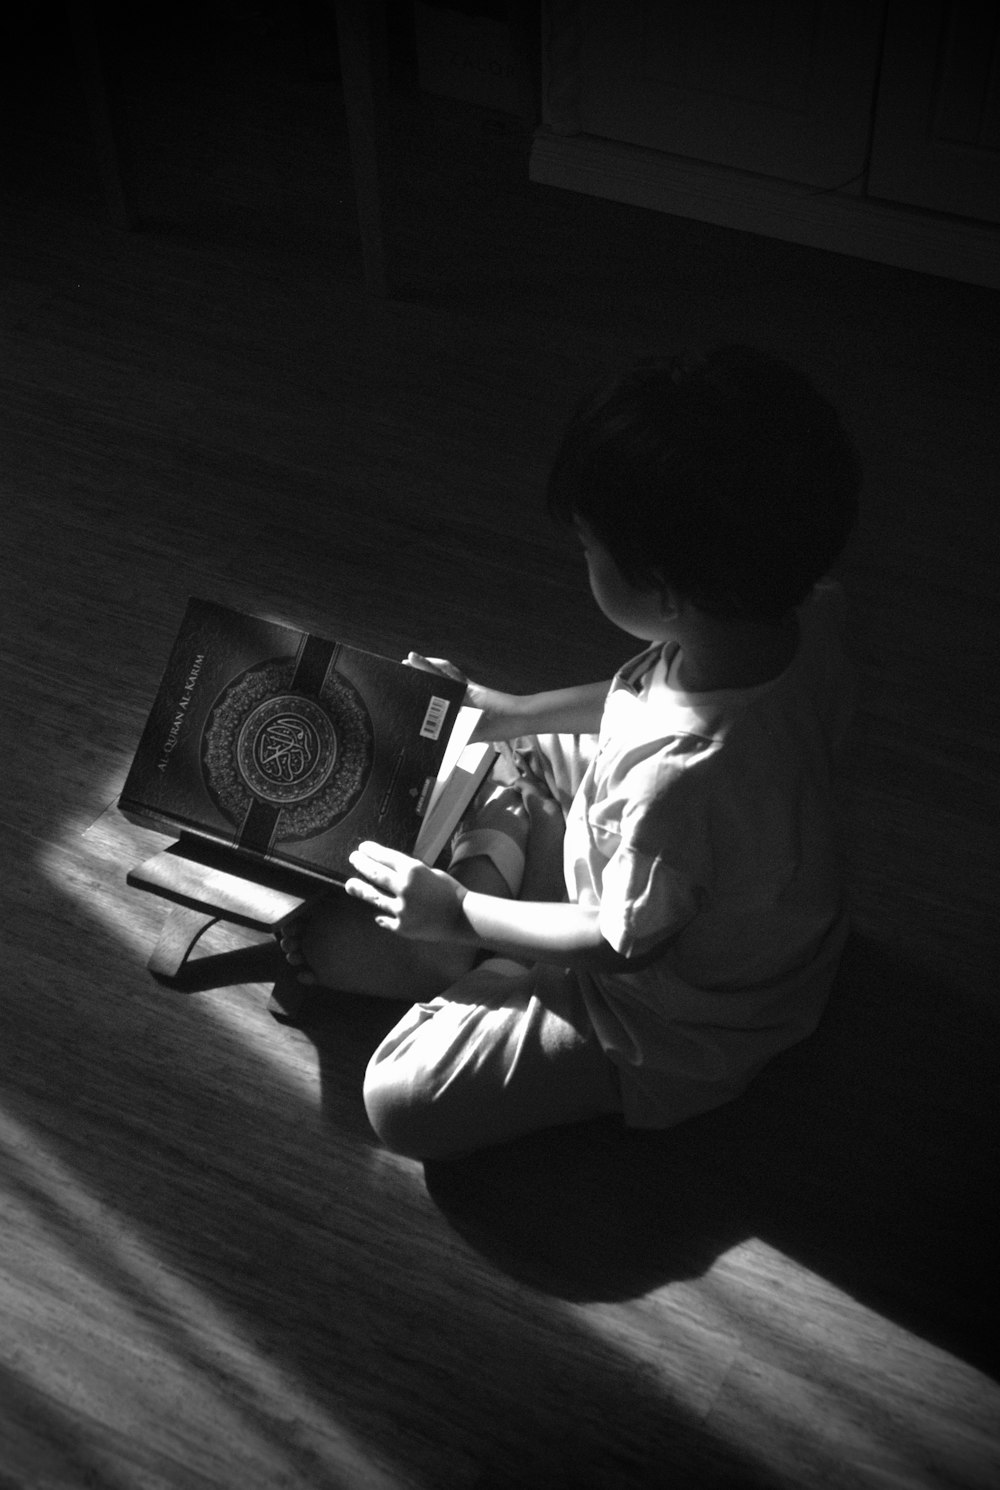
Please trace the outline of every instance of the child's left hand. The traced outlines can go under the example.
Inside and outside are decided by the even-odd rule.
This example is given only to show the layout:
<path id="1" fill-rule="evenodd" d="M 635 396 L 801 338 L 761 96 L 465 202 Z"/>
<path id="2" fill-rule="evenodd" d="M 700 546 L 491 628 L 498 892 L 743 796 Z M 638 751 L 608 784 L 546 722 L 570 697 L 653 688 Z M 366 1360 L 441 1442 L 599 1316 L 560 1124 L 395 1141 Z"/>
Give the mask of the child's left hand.
<path id="1" fill-rule="evenodd" d="M 388 847 L 365 841 L 350 856 L 351 864 L 362 878 L 353 878 L 344 885 L 347 893 L 367 903 L 376 911 L 375 920 L 380 927 L 412 939 L 434 941 L 457 940 L 463 924 L 462 907 L 464 892 L 456 880 L 446 873 L 431 868 L 420 861 Z"/>

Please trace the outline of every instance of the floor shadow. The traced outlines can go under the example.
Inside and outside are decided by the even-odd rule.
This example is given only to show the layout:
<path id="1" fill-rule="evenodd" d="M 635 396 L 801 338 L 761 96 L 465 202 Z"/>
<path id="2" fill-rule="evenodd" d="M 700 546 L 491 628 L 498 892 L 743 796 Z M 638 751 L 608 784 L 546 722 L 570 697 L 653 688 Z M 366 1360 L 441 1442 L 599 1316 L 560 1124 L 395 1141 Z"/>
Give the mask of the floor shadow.
<path id="1" fill-rule="evenodd" d="M 997 1252 L 996 1179 L 998 1026 L 952 987 L 888 956 L 870 941 L 855 937 L 850 944 L 827 1016 L 814 1038 L 779 1059 L 738 1102 L 667 1132 L 630 1132 L 612 1120 L 552 1131 L 461 1161 L 426 1166 L 428 1191 L 459 1233 L 504 1270 L 546 1292 L 572 1301 L 634 1298 L 673 1280 L 700 1276 L 722 1253 L 749 1237 L 761 1239 L 873 1309 L 985 1371 L 998 1373 L 996 1316 L 989 1309 Z"/>
<path id="2" fill-rule="evenodd" d="M 273 943 L 254 943 L 225 950 L 191 955 L 173 977 L 158 976 L 156 980 L 166 987 L 180 993 L 206 992 L 226 986 L 255 982 L 276 980 L 280 969 Z"/>
<path id="3" fill-rule="evenodd" d="M 365 1118 L 360 1085 L 367 1057 L 401 1007 L 369 999 L 315 995 L 292 1030 L 274 1029 L 274 1046 L 313 1044 L 320 1055 L 322 1109 L 232 1023 L 219 1022 L 214 1005 L 236 1011 L 261 990 L 248 986 L 181 1000 L 145 978 L 137 952 L 124 951 L 109 929 L 27 864 L 22 918 L 38 913 L 55 933 L 56 954 L 72 946 L 69 985 L 60 993 L 56 961 L 30 967 L 39 984 L 15 1004 L 16 1070 L 0 1069 L 1 1111 L 24 1137 L 4 1174 L 3 1194 L 38 1240 L 32 1283 L 45 1305 L 31 1337 L 41 1339 L 54 1310 L 58 1320 L 60 1370 L 24 1350 L 24 1369 L 0 1370 L 0 1434 L 21 1482 L 124 1484 L 162 1446 L 126 1443 L 113 1455 L 102 1447 L 104 1395 L 121 1381 L 112 1326 L 88 1362 L 93 1419 L 59 1385 L 80 1359 L 82 1326 L 111 1310 L 125 1347 L 146 1355 L 130 1421 L 142 1422 L 144 1381 L 185 1382 L 192 1416 L 210 1436 L 213 1403 L 246 1435 L 228 1447 L 238 1468 L 258 1451 L 276 1466 L 272 1483 L 358 1484 L 342 1461 L 339 1434 L 357 1443 L 356 1454 L 415 1485 L 510 1490 L 537 1484 L 556 1490 L 641 1490 L 653 1465 L 667 1465 L 679 1484 L 770 1488 L 767 1466 L 750 1450 L 716 1435 L 680 1392 L 673 1401 L 656 1373 L 641 1370 L 622 1343 L 591 1331 L 550 1299 L 484 1283 L 484 1272 L 429 1202 L 417 1169 L 372 1163 L 378 1143 Z M 273 942 L 223 964 L 205 955 L 200 980 L 204 984 L 222 968 L 274 972 Z M 78 1300 L 51 1299 L 51 1268 L 69 1260 Z"/>

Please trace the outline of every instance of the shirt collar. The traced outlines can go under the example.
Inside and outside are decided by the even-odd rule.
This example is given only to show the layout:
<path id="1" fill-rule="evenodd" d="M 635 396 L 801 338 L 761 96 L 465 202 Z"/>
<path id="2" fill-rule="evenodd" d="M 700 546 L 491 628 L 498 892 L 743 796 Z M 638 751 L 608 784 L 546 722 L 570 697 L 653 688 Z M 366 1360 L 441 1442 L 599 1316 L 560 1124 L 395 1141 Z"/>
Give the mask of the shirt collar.
<path id="1" fill-rule="evenodd" d="M 667 652 L 672 656 L 676 648 L 676 643 L 655 643 L 644 651 L 631 659 L 620 668 L 613 681 L 613 687 L 624 689 L 637 696 L 641 693 L 644 678 L 662 657 L 669 663 Z"/>

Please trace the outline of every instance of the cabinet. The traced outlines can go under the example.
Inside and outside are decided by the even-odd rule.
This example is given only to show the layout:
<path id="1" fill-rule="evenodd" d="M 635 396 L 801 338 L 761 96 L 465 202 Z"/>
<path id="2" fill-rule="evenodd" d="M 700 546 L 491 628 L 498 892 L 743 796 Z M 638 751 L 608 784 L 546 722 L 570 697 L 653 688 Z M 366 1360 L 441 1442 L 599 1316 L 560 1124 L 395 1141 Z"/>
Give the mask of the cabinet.
<path id="1" fill-rule="evenodd" d="M 1000 288 L 1000 10 L 994 0 L 631 0 L 547 0 L 544 10 L 545 107 L 532 149 L 532 179 L 777 237 Z"/>
<path id="2" fill-rule="evenodd" d="M 884 53 L 879 76 L 868 187 L 872 195 L 942 212 L 1000 223 L 1000 7 L 992 0 L 959 0 L 956 4 L 900 1 L 889 7 Z"/>
<path id="3" fill-rule="evenodd" d="M 879 6 L 868 0 L 841 0 L 835 7 L 817 0 L 681 0 L 621 5 L 611 0 L 594 0 L 584 6 L 580 42 L 580 128 L 586 132 L 742 169 L 825 186 L 845 181 L 864 169 L 882 27 Z"/>

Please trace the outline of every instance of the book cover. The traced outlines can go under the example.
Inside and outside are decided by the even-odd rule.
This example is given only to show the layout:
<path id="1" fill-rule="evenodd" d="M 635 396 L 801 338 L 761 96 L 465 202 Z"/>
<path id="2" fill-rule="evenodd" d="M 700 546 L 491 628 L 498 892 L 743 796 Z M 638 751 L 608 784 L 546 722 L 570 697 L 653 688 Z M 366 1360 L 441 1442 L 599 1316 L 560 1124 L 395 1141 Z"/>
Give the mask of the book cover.
<path id="1" fill-rule="evenodd" d="M 440 772 L 463 703 L 464 685 L 322 637 L 199 599 L 190 600 L 118 804 L 127 817 L 169 832 L 194 834 L 224 845 L 246 859 L 283 865 L 334 884 L 350 876 L 349 853 L 366 838 L 412 853 L 431 797 L 441 795 Z M 489 757 L 472 747 L 484 767 Z"/>

